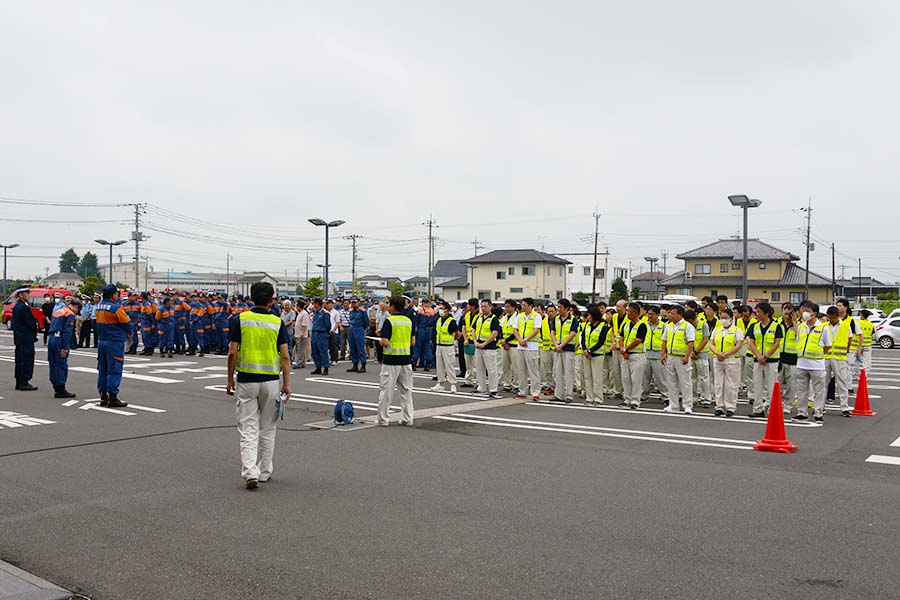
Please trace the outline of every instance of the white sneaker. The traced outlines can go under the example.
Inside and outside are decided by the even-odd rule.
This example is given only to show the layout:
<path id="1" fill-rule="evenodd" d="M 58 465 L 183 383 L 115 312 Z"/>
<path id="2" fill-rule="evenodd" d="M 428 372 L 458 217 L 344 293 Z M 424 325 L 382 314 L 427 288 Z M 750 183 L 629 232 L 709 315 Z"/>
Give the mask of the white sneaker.
<path id="1" fill-rule="evenodd" d="M 692 415 L 693 413 L 692 409 L 690 408 L 685 408 L 684 410 L 684 414 L 688 415 Z"/>
<path id="2" fill-rule="evenodd" d="M 456 385 L 451 385 L 450 392 L 451 393 L 455 394 L 457 393 L 457 389 Z"/>
<path id="3" fill-rule="evenodd" d="M 667 405 L 661 410 L 666 413 L 675 413 L 677 412 L 671 405 Z"/>
<path id="4" fill-rule="evenodd" d="M 443 391 L 443 388 L 441 384 L 436 384 L 430 388 L 430 390 L 435 391 Z"/>

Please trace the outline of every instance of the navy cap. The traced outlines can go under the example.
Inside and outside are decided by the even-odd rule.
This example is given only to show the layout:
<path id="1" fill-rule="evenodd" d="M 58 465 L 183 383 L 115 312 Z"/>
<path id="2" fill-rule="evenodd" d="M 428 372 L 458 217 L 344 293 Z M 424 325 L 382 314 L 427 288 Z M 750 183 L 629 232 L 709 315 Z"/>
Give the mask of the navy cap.
<path id="1" fill-rule="evenodd" d="M 111 298 L 114 294 L 118 292 L 118 288 L 113 284 L 108 284 L 102 288 L 101 292 L 104 298 L 108 297 Z"/>

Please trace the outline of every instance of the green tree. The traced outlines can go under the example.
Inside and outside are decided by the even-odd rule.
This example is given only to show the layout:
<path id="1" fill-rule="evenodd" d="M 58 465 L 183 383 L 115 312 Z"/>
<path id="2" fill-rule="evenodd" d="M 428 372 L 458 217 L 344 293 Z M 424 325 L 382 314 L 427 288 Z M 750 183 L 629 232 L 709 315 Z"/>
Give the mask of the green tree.
<path id="1" fill-rule="evenodd" d="M 95 275 L 89 275 L 83 279 L 82 283 L 79 287 L 78 290 L 80 294 L 91 296 L 96 293 L 98 293 L 104 284 L 100 278 Z"/>
<path id="2" fill-rule="evenodd" d="M 58 264 L 60 272 L 77 272 L 80 263 L 78 254 L 71 248 L 61 254 L 59 260 Z"/>
<path id="3" fill-rule="evenodd" d="M 638 286 L 633 286 L 631 294 L 631 298 L 635 300 L 639 299 L 642 289 Z"/>
<path id="4" fill-rule="evenodd" d="M 83 278 L 93 275 L 99 277 L 100 273 L 98 267 L 98 260 L 95 254 L 91 252 L 86 252 L 80 259 L 76 272 Z"/>
<path id="5" fill-rule="evenodd" d="M 406 291 L 404 284 L 401 282 L 389 282 L 388 286 L 391 296 L 399 296 L 403 295 Z"/>
<path id="6" fill-rule="evenodd" d="M 572 295 L 572 299 L 575 303 L 580 305 L 585 306 L 590 302 L 590 294 L 583 292 L 574 292 Z"/>
<path id="7" fill-rule="evenodd" d="M 366 293 L 365 287 L 364 287 L 359 279 L 352 282 L 351 293 L 355 296 L 359 297 L 363 297 Z"/>
<path id="8" fill-rule="evenodd" d="M 627 286 L 622 278 L 620 277 L 615 279 L 612 285 L 612 289 L 610 295 L 610 303 L 614 303 L 623 299 L 627 300 L 629 296 Z"/>
<path id="9" fill-rule="evenodd" d="M 323 296 L 322 281 L 322 277 L 311 277 L 306 283 L 301 292 L 305 297 L 310 298 L 321 297 Z"/>

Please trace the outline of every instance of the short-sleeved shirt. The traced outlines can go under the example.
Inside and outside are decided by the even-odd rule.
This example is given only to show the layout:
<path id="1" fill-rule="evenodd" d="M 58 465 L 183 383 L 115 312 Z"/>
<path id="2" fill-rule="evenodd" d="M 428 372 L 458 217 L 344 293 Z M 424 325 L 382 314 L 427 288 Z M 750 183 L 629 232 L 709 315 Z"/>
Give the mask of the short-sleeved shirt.
<path id="1" fill-rule="evenodd" d="M 237 381 L 244 383 L 252 383 L 266 381 L 278 380 L 281 375 L 249 373 L 239 372 L 237 374 Z M 240 313 L 231 318 L 229 329 L 229 341 L 240 344 L 241 340 Z M 276 345 L 276 353 L 279 347 L 288 343 L 287 332 L 283 321 L 279 329 Z M 271 312 L 263 308 L 255 307 L 250 311 L 261 314 L 271 314 Z"/>
<path id="2" fill-rule="evenodd" d="M 755 334 L 757 329 L 759 329 L 763 336 L 770 331 L 772 330 L 776 339 L 782 339 L 785 334 L 784 329 L 781 324 L 771 321 L 768 327 L 764 327 L 761 323 L 758 322 L 751 324 L 747 330 L 746 337 L 749 340 L 755 340 Z M 774 362 L 779 359 L 768 359 L 767 362 Z M 758 347 L 757 349 L 762 355 L 763 349 Z"/>
<path id="3" fill-rule="evenodd" d="M 540 334 L 542 323 L 542 319 L 541 315 L 533 311 L 530 318 L 533 319 L 533 329 L 539 331 L 537 335 L 525 344 L 519 344 L 518 347 L 521 350 L 540 350 Z M 519 319 L 524 319 L 529 318 L 523 313 L 519 313 Z M 518 320 L 515 326 L 518 332 Z"/>
<path id="4" fill-rule="evenodd" d="M 303 336 L 302 327 L 306 326 L 306 331 L 305 335 L 309 336 L 311 332 L 311 319 L 309 313 L 305 310 L 300 310 L 294 325 L 295 338 Z"/>
<path id="5" fill-rule="evenodd" d="M 695 327 L 685 320 L 683 319 L 677 323 L 669 322 L 663 335 L 666 342 L 667 353 L 671 354 L 671 350 L 673 342 L 674 333 L 677 328 L 684 325 L 684 338 L 685 344 L 695 342 L 696 331 Z"/>

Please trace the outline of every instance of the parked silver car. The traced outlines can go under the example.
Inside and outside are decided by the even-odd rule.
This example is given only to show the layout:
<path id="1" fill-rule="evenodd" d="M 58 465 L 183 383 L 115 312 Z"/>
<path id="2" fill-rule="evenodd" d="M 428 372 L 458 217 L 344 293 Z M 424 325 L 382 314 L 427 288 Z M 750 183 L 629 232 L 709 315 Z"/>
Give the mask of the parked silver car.
<path id="1" fill-rule="evenodd" d="M 889 349 L 900 345 L 900 318 L 891 318 L 876 326 L 874 334 L 874 342 L 882 348 Z"/>

